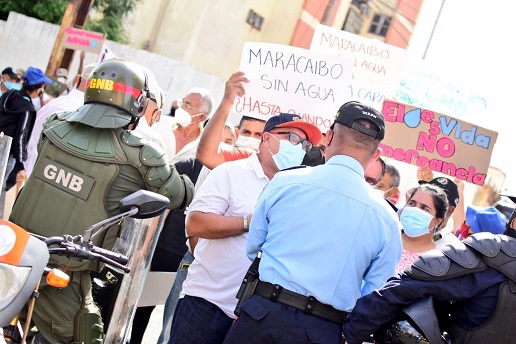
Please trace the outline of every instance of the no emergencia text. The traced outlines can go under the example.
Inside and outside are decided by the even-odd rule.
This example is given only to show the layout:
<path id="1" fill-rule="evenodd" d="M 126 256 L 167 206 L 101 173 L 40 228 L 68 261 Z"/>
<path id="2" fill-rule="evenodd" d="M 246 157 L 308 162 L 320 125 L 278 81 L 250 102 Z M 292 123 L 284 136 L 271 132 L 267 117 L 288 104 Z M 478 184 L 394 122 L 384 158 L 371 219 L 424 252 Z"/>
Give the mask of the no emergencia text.
<path id="1" fill-rule="evenodd" d="M 463 180 L 479 185 L 483 185 L 487 176 L 483 173 L 477 173 L 474 166 L 461 167 L 449 162 L 438 159 L 431 159 L 419 153 L 426 151 L 430 153 L 437 152 L 442 158 L 449 158 L 456 153 L 455 142 L 451 137 L 468 145 L 481 147 L 483 149 L 489 149 L 492 139 L 490 136 L 477 133 L 478 127 L 473 125 L 469 129 L 463 128 L 462 124 L 455 119 L 444 116 L 436 117 L 434 112 L 417 108 L 408 112 L 405 111 L 405 105 L 394 102 L 384 101 L 383 113 L 386 122 L 394 122 L 403 123 L 410 128 L 417 128 L 422 122 L 429 124 L 429 128 L 426 133 L 423 131 L 419 132 L 416 149 L 411 149 L 405 150 L 401 148 L 395 148 L 382 144 L 380 146 L 386 156 L 422 167 L 428 167 L 433 170 L 456 177 Z"/>

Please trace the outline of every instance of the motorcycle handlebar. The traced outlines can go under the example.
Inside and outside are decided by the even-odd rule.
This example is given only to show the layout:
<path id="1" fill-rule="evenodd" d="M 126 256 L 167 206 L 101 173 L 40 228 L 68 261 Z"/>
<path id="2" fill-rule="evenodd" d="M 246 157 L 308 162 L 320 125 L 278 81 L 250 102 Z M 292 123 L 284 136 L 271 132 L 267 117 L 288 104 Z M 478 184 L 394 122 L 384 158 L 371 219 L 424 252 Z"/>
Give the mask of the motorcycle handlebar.
<path id="1" fill-rule="evenodd" d="M 121 269 L 127 273 L 131 270 L 125 266 L 129 260 L 127 256 L 92 245 L 91 241 L 84 242 L 82 236 L 74 236 L 66 235 L 64 236 L 58 236 L 50 237 L 44 240 L 49 248 L 49 253 L 61 255 L 76 259 L 97 260 Z M 53 245 L 59 245 L 59 247 L 49 247 Z"/>

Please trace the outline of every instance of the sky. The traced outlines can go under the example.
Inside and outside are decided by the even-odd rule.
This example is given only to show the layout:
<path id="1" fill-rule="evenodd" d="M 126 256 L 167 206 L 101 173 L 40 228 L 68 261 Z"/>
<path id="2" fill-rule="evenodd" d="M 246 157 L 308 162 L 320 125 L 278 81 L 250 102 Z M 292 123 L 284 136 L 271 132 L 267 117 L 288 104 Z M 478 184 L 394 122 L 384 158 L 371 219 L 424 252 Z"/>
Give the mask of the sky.
<path id="1" fill-rule="evenodd" d="M 468 113 L 461 119 L 497 132 L 498 136 L 491 158 L 491 165 L 500 169 L 506 174 L 505 186 L 516 187 L 516 168 L 512 158 L 516 147 L 516 110 L 513 104 L 516 97 L 514 83 L 516 79 L 516 68 L 513 54 L 516 29 L 513 24 L 516 5 L 511 1 L 493 0 L 488 2 L 476 0 L 426 0 L 418 19 L 418 26 L 415 31 L 409 49 L 409 56 L 421 59 L 426 49 L 425 63 L 431 65 L 439 74 L 463 88 L 485 98 L 487 106 L 473 113 Z M 430 38 L 432 28 L 435 23 L 435 29 L 432 37 Z M 442 11 L 438 17 L 438 12 L 442 3 Z"/>

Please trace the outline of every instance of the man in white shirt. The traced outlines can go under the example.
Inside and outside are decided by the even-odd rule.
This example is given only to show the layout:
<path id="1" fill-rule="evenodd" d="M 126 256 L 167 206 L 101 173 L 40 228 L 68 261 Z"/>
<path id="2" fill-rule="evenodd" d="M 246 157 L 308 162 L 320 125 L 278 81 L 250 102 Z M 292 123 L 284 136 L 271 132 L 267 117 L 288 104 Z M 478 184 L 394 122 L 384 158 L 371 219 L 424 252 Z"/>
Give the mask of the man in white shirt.
<path id="1" fill-rule="evenodd" d="M 57 112 L 66 111 L 72 111 L 77 109 L 84 104 L 84 92 L 90 72 L 96 67 L 97 63 L 93 63 L 84 67 L 82 73 L 76 77 L 73 90 L 65 96 L 59 97 L 52 100 L 41 108 L 37 113 L 35 123 L 27 147 L 27 159 L 24 163 L 27 178 L 31 173 L 38 155 L 37 146 L 43 128 L 43 124 L 47 117 Z"/>
<path id="2" fill-rule="evenodd" d="M 212 111 L 214 101 L 208 90 L 201 88 L 194 88 L 189 91 L 187 95 L 177 101 L 178 107 L 174 117 L 164 116 L 153 127 L 160 135 L 164 141 L 170 161 L 168 163 L 174 163 L 178 161 L 192 157 L 195 157 L 197 148 L 203 129 L 202 123 L 209 118 Z"/>

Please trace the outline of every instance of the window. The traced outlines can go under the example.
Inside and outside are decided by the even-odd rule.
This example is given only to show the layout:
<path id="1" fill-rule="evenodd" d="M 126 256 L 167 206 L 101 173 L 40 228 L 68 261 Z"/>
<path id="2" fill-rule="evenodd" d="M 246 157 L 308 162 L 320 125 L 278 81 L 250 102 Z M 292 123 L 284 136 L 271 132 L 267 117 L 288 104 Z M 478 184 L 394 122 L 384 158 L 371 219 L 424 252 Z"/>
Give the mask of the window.
<path id="1" fill-rule="evenodd" d="M 346 20 L 345 21 L 343 25 L 342 30 L 356 34 L 360 34 L 360 30 L 362 26 L 362 19 L 360 15 L 355 11 L 353 9 L 349 9 Z"/>
<path id="2" fill-rule="evenodd" d="M 376 14 L 373 19 L 369 30 L 369 33 L 385 37 L 391 22 L 392 17 L 378 14 Z"/>
<path id="3" fill-rule="evenodd" d="M 249 24 L 254 28 L 260 31 L 262 27 L 264 21 L 264 17 L 261 16 L 257 14 L 257 13 L 250 9 L 248 13 L 248 15 L 246 21 Z"/>

